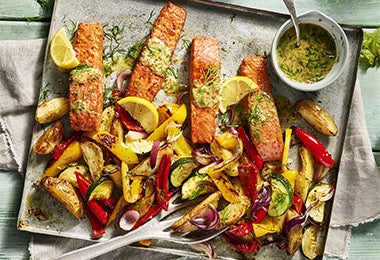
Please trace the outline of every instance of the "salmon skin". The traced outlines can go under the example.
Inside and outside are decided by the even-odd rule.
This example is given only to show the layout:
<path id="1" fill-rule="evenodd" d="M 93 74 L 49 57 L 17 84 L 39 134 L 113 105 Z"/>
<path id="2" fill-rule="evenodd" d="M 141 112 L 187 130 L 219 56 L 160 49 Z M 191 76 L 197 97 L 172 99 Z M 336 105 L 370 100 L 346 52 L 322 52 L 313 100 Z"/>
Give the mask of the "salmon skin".
<path id="1" fill-rule="evenodd" d="M 241 64 L 240 69 L 240 75 L 248 77 L 258 84 L 259 88 L 249 95 L 246 101 L 248 108 L 247 115 L 251 139 L 263 161 L 281 160 L 284 146 L 280 122 L 274 100 L 267 70 L 267 65 L 265 59 L 260 56 L 252 56 L 244 59 Z"/>
<path id="2" fill-rule="evenodd" d="M 216 131 L 218 110 L 220 91 L 220 85 L 221 63 L 219 42 L 213 38 L 194 38 L 192 41 L 190 57 L 190 87 L 191 91 L 190 106 L 190 115 L 191 139 L 193 144 L 204 144 L 209 143 L 213 140 Z"/>
<path id="3" fill-rule="evenodd" d="M 166 72 L 169 67 L 182 30 L 184 26 L 187 14 L 185 10 L 169 2 L 166 6 L 163 7 L 146 41 L 131 75 L 129 83 L 126 90 L 125 96 L 135 96 L 144 98 L 149 101 L 152 101 L 162 87 L 163 82 L 166 76 Z"/>
<path id="4" fill-rule="evenodd" d="M 102 52 L 104 31 L 100 23 L 87 24 L 85 23 L 79 23 L 73 44 L 74 49 L 76 53 L 76 57 L 81 64 L 70 72 L 69 100 L 70 106 L 70 120 L 71 128 L 76 131 L 92 131 L 99 130 L 103 108 L 103 95 L 104 91 L 103 82 L 103 76 L 104 72 L 103 65 L 103 56 Z"/>

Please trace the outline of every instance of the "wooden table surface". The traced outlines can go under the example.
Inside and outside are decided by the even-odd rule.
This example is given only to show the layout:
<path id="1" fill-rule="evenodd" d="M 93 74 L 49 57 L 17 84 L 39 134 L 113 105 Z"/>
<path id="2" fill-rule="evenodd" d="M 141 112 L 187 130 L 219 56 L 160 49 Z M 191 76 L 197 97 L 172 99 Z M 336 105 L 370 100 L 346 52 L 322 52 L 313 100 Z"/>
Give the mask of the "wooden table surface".
<path id="1" fill-rule="evenodd" d="M 54 0 L 17 0 L 9 1 L 1 0 L 0 5 L 0 40 L 21 40 L 43 38 L 47 38 L 48 35 L 53 4 Z M 0 201 L 0 259 L 29 259 L 28 246 L 31 237 L 29 233 L 16 230 L 16 221 L 22 192 L 23 180 L 17 172 L 8 172 L 0 171 L 1 183 L 5 183 Z M 376 0 L 295 0 L 298 14 L 313 9 L 321 11 L 333 18 L 340 23 L 361 27 L 365 32 L 369 32 L 380 26 L 380 1 Z M 364 102 L 366 122 L 374 155 L 378 166 L 380 166 L 380 88 L 380 69 L 375 67 L 367 69 L 359 66 L 358 74 Z M 380 259 L 380 219 L 370 223 L 363 224 L 353 229 L 349 252 L 349 259 Z M 281 0 L 222 0 L 224 2 L 283 13 L 287 13 L 286 7 Z"/>

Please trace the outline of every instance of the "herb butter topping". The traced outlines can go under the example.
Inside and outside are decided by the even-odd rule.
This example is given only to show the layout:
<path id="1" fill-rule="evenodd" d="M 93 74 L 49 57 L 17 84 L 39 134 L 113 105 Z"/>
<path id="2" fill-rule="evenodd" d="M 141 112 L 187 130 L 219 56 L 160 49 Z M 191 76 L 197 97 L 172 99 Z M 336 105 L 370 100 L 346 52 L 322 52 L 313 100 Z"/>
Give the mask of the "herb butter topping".
<path id="1" fill-rule="evenodd" d="M 202 70 L 203 81 L 194 81 L 194 86 L 192 89 L 192 93 L 193 101 L 195 105 L 201 108 L 206 107 L 214 108 L 214 107 L 218 106 L 219 102 L 220 90 L 221 92 L 219 77 L 220 67 L 214 68 L 210 66 L 207 70 Z"/>
<path id="2" fill-rule="evenodd" d="M 164 76 L 170 64 L 171 58 L 171 51 L 164 43 L 164 42 L 157 38 L 151 38 L 147 40 L 147 41 L 141 53 L 140 60 L 143 65 L 149 68 L 160 76 Z"/>

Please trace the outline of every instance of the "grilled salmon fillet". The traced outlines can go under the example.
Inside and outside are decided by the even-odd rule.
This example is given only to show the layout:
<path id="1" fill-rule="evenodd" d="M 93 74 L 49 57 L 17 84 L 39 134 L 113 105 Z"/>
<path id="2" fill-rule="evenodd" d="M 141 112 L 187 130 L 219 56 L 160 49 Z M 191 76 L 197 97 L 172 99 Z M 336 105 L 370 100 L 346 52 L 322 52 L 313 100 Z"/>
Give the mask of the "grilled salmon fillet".
<path id="1" fill-rule="evenodd" d="M 170 65 L 172 57 L 178 42 L 181 33 L 184 26 L 187 14 L 185 10 L 169 2 L 166 6 L 163 7 L 146 41 L 130 78 L 130 81 L 127 87 L 125 96 L 136 96 L 144 98 L 149 101 L 152 101 L 162 86 L 162 84 L 166 76 L 166 72 Z"/>
<path id="2" fill-rule="evenodd" d="M 194 38 L 192 41 L 190 57 L 190 90 L 191 88 L 190 111 L 191 139 L 193 144 L 199 144 L 210 143 L 214 138 L 217 125 L 217 120 L 219 100 L 220 90 L 220 85 L 221 63 L 219 42 L 213 38 Z"/>
<path id="3" fill-rule="evenodd" d="M 93 131 L 100 129 L 101 116 L 103 108 L 103 95 L 104 91 L 103 82 L 103 58 L 102 53 L 104 32 L 100 23 L 86 24 L 88 23 L 79 23 L 73 44 L 76 56 L 80 64 L 78 67 L 73 69 L 70 73 L 69 100 L 70 106 L 70 123 L 73 130 L 80 131 Z"/>
<path id="4" fill-rule="evenodd" d="M 250 131 L 251 139 L 263 161 L 282 160 L 283 144 L 282 132 L 276 106 L 272 94 L 266 62 L 264 58 L 260 56 L 252 56 L 244 59 L 241 64 L 240 69 L 240 75 L 248 77 L 257 83 L 257 85 L 260 87 L 247 97 L 248 113 L 248 120 Z"/>

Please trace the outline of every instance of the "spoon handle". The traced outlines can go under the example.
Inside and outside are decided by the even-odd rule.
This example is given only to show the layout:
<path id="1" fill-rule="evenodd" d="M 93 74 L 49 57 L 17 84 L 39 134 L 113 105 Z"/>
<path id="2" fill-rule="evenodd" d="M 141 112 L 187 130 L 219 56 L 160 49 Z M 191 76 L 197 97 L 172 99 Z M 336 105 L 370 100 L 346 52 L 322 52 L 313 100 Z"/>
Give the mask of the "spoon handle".
<path id="1" fill-rule="evenodd" d="M 296 35 L 297 39 L 297 46 L 301 45 L 300 44 L 300 32 L 299 25 L 297 21 L 296 11 L 295 6 L 293 0 L 283 0 L 290 14 L 291 18 L 292 21 L 295 28 Z"/>

